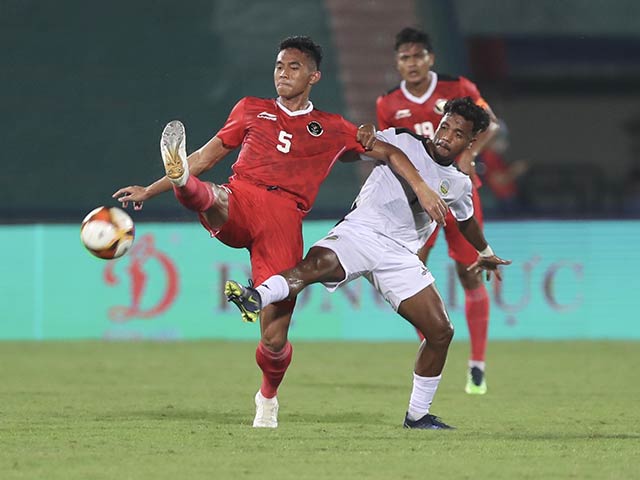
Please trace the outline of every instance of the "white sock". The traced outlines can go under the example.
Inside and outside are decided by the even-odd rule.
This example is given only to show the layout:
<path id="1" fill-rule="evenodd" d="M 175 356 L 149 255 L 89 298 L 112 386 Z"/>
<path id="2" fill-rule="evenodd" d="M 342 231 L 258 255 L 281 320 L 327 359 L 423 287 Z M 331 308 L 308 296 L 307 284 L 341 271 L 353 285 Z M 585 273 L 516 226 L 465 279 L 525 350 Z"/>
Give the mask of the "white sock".
<path id="1" fill-rule="evenodd" d="M 283 276 L 279 275 L 273 275 L 256 288 L 261 297 L 263 308 L 268 305 L 286 299 L 289 294 L 289 287 L 287 282 Z"/>
<path id="2" fill-rule="evenodd" d="M 413 421 L 418 420 L 428 413 L 440 381 L 442 376 L 441 374 L 435 377 L 423 377 L 413 373 L 413 387 L 407 413 L 408 418 Z"/>
<path id="3" fill-rule="evenodd" d="M 278 403 L 277 398 L 277 396 L 271 397 L 273 398 L 268 398 L 264 397 L 260 390 L 258 390 L 257 395 L 257 400 L 264 404 L 266 404 L 273 405 Z"/>
<path id="4" fill-rule="evenodd" d="M 469 360 L 468 364 L 469 368 L 477 367 L 478 368 L 484 372 L 485 370 L 485 362 L 483 361 Z"/>

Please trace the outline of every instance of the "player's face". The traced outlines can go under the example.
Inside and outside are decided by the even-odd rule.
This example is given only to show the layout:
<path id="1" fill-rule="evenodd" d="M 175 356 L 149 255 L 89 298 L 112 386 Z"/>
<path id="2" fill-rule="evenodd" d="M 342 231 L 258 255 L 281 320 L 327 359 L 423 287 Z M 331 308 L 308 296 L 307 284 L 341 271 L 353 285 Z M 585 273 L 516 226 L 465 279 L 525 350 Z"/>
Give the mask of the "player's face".
<path id="1" fill-rule="evenodd" d="M 435 58 L 433 54 L 428 52 L 422 44 L 418 43 L 407 43 L 399 46 L 396 55 L 396 67 L 403 80 L 410 84 L 419 84 L 428 80 L 429 73 Z"/>
<path id="2" fill-rule="evenodd" d="M 435 133 L 433 141 L 436 152 L 440 160 L 448 160 L 453 161 L 463 151 L 471 146 L 475 138 L 473 131 L 473 123 L 460 115 L 447 113 L 442 119 Z"/>
<path id="3" fill-rule="evenodd" d="M 312 85 L 316 83 L 320 78 L 320 73 L 317 69 L 313 60 L 298 49 L 293 48 L 289 48 L 279 52 L 276 61 L 274 72 L 274 82 L 276 90 L 279 96 L 285 99 L 291 99 L 304 94 L 308 95 Z"/>

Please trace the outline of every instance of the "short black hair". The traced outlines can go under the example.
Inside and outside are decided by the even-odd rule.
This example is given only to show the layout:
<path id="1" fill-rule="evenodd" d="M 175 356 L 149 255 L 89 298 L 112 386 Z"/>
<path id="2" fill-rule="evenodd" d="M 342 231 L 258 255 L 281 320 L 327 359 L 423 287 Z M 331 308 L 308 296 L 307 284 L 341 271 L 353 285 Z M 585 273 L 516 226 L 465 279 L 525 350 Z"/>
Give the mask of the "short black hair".
<path id="1" fill-rule="evenodd" d="M 473 122 L 473 126 L 472 130 L 474 135 L 487 129 L 490 123 L 490 118 L 488 112 L 473 101 L 472 98 L 467 96 L 468 97 L 456 98 L 447 101 L 444 107 L 444 114 L 456 114 L 462 116 L 465 120 Z"/>
<path id="2" fill-rule="evenodd" d="M 319 70 L 323 55 L 321 46 L 317 44 L 308 36 L 290 36 L 281 41 L 279 48 L 279 52 L 285 49 L 294 48 L 299 50 L 309 57 L 314 60 L 317 69 Z"/>
<path id="3" fill-rule="evenodd" d="M 428 52 L 433 53 L 433 49 L 429 35 L 425 32 L 421 30 L 411 27 L 406 27 L 396 34 L 394 51 L 398 51 L 399 47 L 404 44 L 411 43 L 415 43 L 422 44 Z"/>

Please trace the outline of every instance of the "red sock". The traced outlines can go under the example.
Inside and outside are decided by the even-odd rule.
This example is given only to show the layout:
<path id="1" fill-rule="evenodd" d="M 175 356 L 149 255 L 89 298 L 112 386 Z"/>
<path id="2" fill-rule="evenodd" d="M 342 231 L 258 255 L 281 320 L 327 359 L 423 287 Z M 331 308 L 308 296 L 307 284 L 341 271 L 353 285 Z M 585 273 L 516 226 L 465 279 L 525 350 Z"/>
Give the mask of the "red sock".
<path id="1" fill-rule="evenodd" d="M 215 198 L 211 185 L 200 180 L 196 176 L 190 175 L 186 184 L 182 187 L 173 187 L 175 196 L 184 207 L 197 212 L 203 212 L 207 210 L 213 205 Z"/>
<path id="2" fill-rule="evenodd" d="M 279 352 L 275 352 L 269 349 L 260 341 L 256 350 L 256 360 L 263 373 L 263 378 L 260 391 L 265 398 L 272 398 L 276 396 L 278 387 L 282 381 L 286 371 L 291 361 L 293 349 L 291 343 L 287 341 L 283 349 Z"/>
<path id="3" fill-rule="evenodd" d="M 489 295 L 483 283 L 481 286 L 473 290 L 465 290 L 465 313 L 470 337 L 471 349 L 471 360 L 480 361 L 484 361 L 486 351 L 488 332 L 489 310 Z"/>

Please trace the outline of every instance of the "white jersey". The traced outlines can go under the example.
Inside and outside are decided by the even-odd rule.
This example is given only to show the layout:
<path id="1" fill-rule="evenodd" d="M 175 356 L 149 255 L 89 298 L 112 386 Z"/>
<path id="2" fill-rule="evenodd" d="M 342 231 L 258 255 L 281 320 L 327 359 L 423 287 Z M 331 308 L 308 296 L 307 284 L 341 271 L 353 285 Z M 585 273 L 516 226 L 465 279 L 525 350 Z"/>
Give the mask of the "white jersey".
<path id="1" fill-rule="evenodd" d="M 424 244 L 437 225 L 420 205 L 415 194 L 407 183 L 395 174 L 388 165 L 378 161 L 355 201 L 353 210 L 344 218 L 348 221 L 360 224 L 396 241 L 413 252 L 417 252 Z M 437 163 L 428 153 L 423 139 L 404 129 L 390 128 L 376 133 L 377 138 L 397 147 L 405 153 L 430 188 L 438 193 L 447 204 L 455 218 L 460 222 L 473 216 L 472 185 L 470 178 L 452 165 L 444 166 Z"/>

